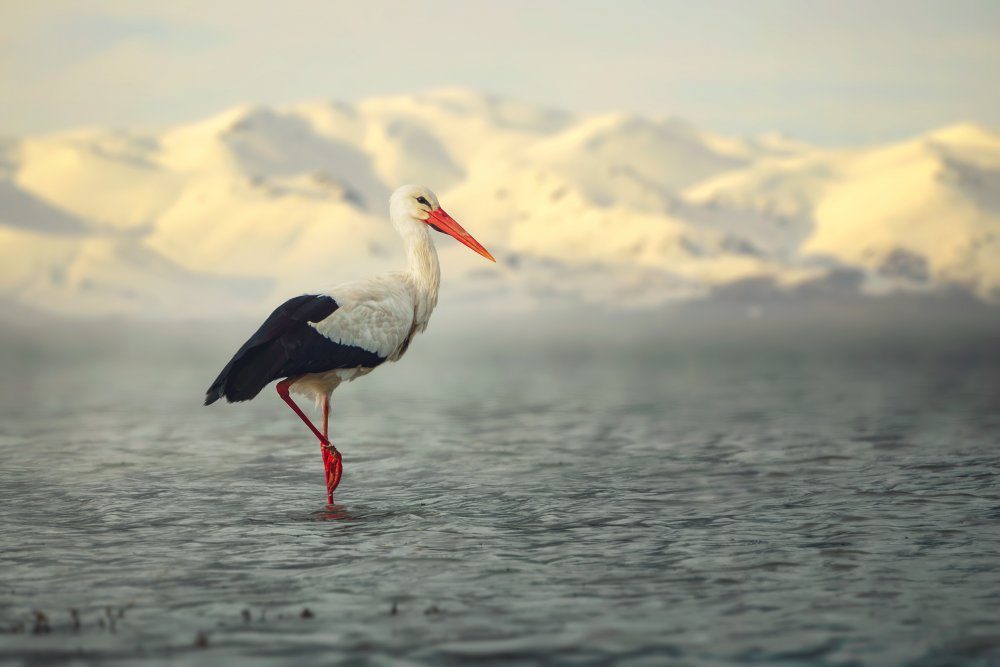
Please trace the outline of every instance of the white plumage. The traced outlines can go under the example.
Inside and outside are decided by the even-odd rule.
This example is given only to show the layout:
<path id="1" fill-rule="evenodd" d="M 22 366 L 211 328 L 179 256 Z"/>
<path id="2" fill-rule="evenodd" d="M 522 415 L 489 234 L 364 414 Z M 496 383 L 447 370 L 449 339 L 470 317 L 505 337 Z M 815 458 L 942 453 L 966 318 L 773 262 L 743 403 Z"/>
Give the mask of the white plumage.
<path id="1" fill-rule="evenodd" d="M 224 396 L 229 401 L 250 400 L 269 382 L 280 378 L 277 388 L 280 395 L 320 440 L 324 456 L 329 502 L 340 479 L 340 455 L 327 438 L 330 394 L 343 382 L 363 376 L 385 361 L 396 361 L 406 352 L 414 335 L 425 330 L 438 299 L 440 268 L 430 229 L 446 233 L 493 262 L 493 257 L 440 206 L 436 197 L 427 187 L 409 185 L 398 188 L 390 198 L 390 218 L 403 240 L 407 258 L 407 269 L 337 286 L 326 293 L 295 297 L 276 309 L 255 334 L 239 350 L 207 392 L 206 405 Z M 311 397 L 322 407 L 324 417 L 322 434 L 288 395 L 290 391 Z"/>
<path id="2" fill-rule="evenodd" d="M 436 196 L 427 188 L 411 185 L 396 189 L 390 200 L 391 219 L 404 240 L 408 262 L 408 269 L 342 284 L 326 292 L 340 307 L 326 318 L 310 325 L 319 333 L 333 342 L 362 348 L 387 361 L 397 361 L 406 351 L 413 336 L 425 330 L 437 302 L 440 283 L 440 269 L 436 251 L 426 222 L 419 217 L 424 207 L 416 199 L 422 197 L 429 202 L 431 210 L 440 209 Z M 333 372 L 305 376 L 292 384 L 292 390 L 321 402 L 343 381 L 349 381 L 371 372 L 372 367 L 358 367 L 350 369 L 337 369 Z"/>

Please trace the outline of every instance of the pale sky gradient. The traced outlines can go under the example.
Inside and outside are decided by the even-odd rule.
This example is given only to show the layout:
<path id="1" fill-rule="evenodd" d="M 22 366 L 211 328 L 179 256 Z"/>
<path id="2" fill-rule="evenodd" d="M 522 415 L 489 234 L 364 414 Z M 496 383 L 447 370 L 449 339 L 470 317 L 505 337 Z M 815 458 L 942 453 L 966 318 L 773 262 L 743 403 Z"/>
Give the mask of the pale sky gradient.
<path id="1" fill-rule="evenodd" d="M 993 0 L 707 0 L 443 1 L 399 0 L 304 1 L 118 0 L 1 0 L 0 11 L 0 134 L 21 134 L 81 125 L 146 126 L 193 120 L 239 103 L 281 103 L 320 98 L 355 100 L 366 96 L 456 85 L 579 112 L 622 110 L 654 116 L 681 116 L 709 129 L 746 134 L 775 130 L 827 145 L 897 139 L 964 119 L 1000 129 L 1000 2 Z"/>

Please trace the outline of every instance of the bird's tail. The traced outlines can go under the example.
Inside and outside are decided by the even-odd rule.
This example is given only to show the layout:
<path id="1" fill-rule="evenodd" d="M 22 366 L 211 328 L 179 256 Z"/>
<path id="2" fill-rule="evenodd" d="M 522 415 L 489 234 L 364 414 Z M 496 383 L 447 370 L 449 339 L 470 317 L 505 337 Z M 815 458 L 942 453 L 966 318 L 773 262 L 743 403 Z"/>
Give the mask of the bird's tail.
<path id="1" fill-rule="evenodd" d="M 238 402 L 250 400 L 257 396 L 270 382 L 283 376 L 275 366 L 281 359 L 269 359 L 270 345 L 262 348 L 256 348 L 237 354 L 222 371 L 206 392 L 204 405 L 210 405 L 223 398 L 230 402 Z"/>
<path id="2" fill-rule="evenodd" d="M 220 373 L 206 392 L 204 403 L 205 406 L 211 405 L 222 398 L 226 398 L 230 401 L 235 400 L 228 395 L 227 386 L 229 383 L 231 373 L 235 370 L 238 359 L 233 358 Z"/>
<path id="3" fill-rule="evenodd" d="M 217 381 L 207 390 L 204 402 L 205 407 L 206 406 L 210 405 L 217 401 L 225 395 L 221 384 Z"/>

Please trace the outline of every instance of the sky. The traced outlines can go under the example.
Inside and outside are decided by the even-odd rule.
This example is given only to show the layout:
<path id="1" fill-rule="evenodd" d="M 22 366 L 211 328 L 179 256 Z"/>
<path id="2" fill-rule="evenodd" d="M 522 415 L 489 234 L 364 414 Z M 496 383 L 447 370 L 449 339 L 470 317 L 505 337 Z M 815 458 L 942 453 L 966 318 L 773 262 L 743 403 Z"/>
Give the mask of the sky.
<path id="1" fill-rule="evenodd" d="M 962 120 L 1000 129 L 1000 3 L 994 0 L 743 0 L 576 0 L 572 1 L 386 0 L 268 1 L 110 0 L 4 0 L 0 12 L 0 134 L 19 135 L 86 125 L 150 127 L 189 121 L 244 103 L 276 104 L 325 98 L 353 101 L 369 96 L 459 86 L 579 113 L 625 111 L 656 117 L 679 116 L 706 128 L 743 135 L 774 131 L 821 144 L 842 145 L 894 140 Z"/>

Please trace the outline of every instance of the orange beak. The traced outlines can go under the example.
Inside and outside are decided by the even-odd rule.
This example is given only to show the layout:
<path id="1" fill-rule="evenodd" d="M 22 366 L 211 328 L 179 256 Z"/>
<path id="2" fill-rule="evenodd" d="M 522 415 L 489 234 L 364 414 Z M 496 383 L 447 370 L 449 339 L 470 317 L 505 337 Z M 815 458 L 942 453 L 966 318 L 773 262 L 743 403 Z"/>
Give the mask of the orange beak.
<path id="1" fill-rule="evenodd" d="M 426 222 L 437 231 L 445 233 L 451 236 L 463 244 L 489 260 L 495 262 L 494 257 L 477 241 L 456 221 L 447 213 L 441 207 L 430 212 L 428 220 Z"/>

